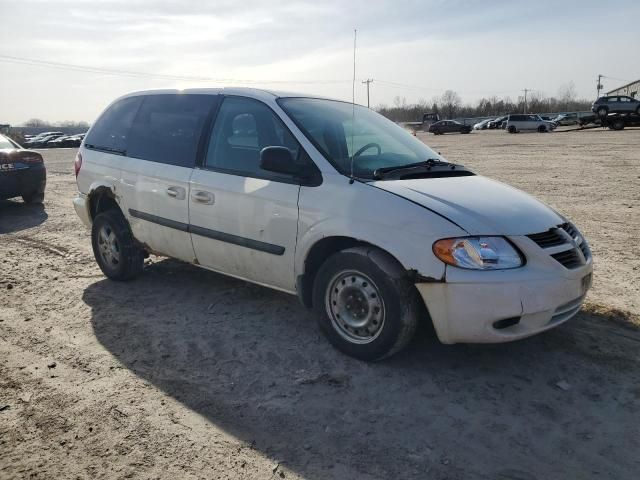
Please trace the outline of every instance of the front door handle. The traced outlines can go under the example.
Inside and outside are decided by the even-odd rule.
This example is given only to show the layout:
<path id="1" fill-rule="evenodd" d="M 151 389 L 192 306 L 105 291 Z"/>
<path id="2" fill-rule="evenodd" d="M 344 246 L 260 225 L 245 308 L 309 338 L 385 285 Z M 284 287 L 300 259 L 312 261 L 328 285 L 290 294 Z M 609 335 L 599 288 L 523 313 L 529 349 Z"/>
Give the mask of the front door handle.
<path id="1" fill-rule="evenodd" d="M 191 197 L 196 202 L 209 205 L 214 204 L 215 197 L 212 193 L 205 191 L 197 190 L 192 192 Z"/>
<path id="2" fill-rule="evenodd" d="M 175 186 L 171 186 L 166 189 L 166 194 L 171 197 L 176 199 L 181 200 L 185 199 L 186 193 L 185 189 L 181 187 Z"/>

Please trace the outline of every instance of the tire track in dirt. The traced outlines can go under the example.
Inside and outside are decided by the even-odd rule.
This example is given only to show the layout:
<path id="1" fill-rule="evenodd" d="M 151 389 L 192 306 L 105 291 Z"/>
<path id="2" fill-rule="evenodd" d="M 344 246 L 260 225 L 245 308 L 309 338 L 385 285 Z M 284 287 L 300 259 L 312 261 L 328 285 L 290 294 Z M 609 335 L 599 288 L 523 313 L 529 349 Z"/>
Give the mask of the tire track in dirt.
<path id="1" fill-rule="evenodd" d="M 85 264 L 89 263 L 93 260 L 87 256 L 87 252 L 75 245 L 61 246 L 55 243 L 25 235 L 10 235 L 4 235 L 3 240 L 8 242 L 16 244 L 69 260 L 73 260 L 81 264 Z"/>

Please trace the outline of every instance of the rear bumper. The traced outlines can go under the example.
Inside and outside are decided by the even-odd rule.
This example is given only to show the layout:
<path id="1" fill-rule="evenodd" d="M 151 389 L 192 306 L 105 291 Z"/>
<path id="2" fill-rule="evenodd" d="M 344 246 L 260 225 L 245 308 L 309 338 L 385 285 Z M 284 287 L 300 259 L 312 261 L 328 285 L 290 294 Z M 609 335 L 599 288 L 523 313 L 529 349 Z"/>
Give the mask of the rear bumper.
<path id="1" fill-rule="evenodd" d="M 540 333 L 567 321 L 579 311 L 590 283 L 592 264 L 590 260 L 587 265 L 563 275 L 532 278 L 526 268 L 500 272 L 487 272 L 486 282 L 477 282 L 477 275 L 473 282 L 466 282 L 461 277 L 452 283 L 418 283 L 416 286 L 428 309 L 437 334 L 442 343 L 498 343 L 516 340 Z M 495 323 L 502 320 L 502 324 Z"/>
<path id="2" fill-rule="evenodd" d="M 0 199 L 6 199 L 16 197 L 25 194 L 31 194 L 39 192 L 44 192 L 46 185 L 46 170 L 44 165 L 35 165 L 28 168 L 17 170 L 4 171 L 0 172 Z"/>
<path id="3" fill-rule="evenodd" d="M 76 212 L 78 216 L 84 225 L 90 228 L 92 224 L 89 209 L 89 202 L 86 194 L 81 193 L 77 193 L 79 194 L 74 198 L 73 203 Z"/>

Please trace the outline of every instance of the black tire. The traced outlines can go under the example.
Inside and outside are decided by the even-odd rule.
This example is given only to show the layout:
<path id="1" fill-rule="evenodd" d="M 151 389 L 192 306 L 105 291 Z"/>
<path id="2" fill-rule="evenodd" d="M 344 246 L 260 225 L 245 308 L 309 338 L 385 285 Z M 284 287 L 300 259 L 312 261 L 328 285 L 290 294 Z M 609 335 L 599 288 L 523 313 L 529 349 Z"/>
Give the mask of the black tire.
<path id="1" fill-rule="evenodd" d="M 623 120 L 619 119 L 617 120 L 616 120 L 610 124 L 610 128 L 613 130 L 622 130 L 625 128 L 625 124 Z"/>
<path id="2" fill-rule="evenodd" d="M 27 194 L 23 194 L 22 197 L 23 201 L 28 204 L 42 204 L 44 201 L 44 192 L 34 192 Z"/>
<path id="3" fill-rule="evenodd" d="M 599 107 L 597 110 L 597 114 L 601 117 L 605 117 L 608 113 L 608 109 L 605 107 Z"/>
<path id="4" fill-rule="evenodd" d="M 439 135 L 441 132 L 439 130 L 435 129 L 433 131 L 434 136 L 435 135 Z"/>
<path id="5" fill-rule="evenodd" d="M 516 127 L 512 125 L 508 127 L 508 132 L 513 134 L 517 133 Z"/>
<path id="6" fill-rule="evenodd" d="M 546 126 L 542 125 L 540 125 L 537 130 L 538 130 L 539 133 L 546 133 L 547 131 L 547 130 Z"/>
<path id="7" fill-rule="evenodd" d="M 372 247 L 357 247 L 332 254 L 320 268 L 315 278 L 313 290 L 313 306 L 317 313 L 320 329 L 334 346 L 345 354 L 362 360 L 371 361 L 381 360 L 396 353 L 406 346 L 413 337 L 416 329 L 420 310 L 420 301 L 414 286 L 394 259 L 384 252 Z M 353 326 L 354 322 L 366 322 L 363 326 Z M 356 303 L 350 310 L 349 300 Z M 354 315 L 362 311 L 360 318 Z"/>
<path id="8" fill-rule="evenodd" d="M 121 211 L 114 208 L 99 214 L 94 219 L 91 232 L 93 252 L 97 263 L 104 274 L 112 280 L 121 281 L 133 279 L 142 272 L 144 259 L 144 251 L 136 244 L 129 226 Z M 110 250 L 111 259 L 104 248 L 105 243 L 100 238 L 101 232 L 113 234 L 116 242 Z M 114 251 L 118 252 L 116 261 Z"/>

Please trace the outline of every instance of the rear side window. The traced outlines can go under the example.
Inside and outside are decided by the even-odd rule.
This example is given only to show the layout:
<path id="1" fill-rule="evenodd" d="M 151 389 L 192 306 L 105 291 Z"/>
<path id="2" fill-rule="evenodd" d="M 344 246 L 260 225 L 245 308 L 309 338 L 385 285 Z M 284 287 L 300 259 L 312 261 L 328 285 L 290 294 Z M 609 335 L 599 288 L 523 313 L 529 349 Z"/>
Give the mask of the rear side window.
<path id="1" fill-rule="evenodd" d="M 110 106 L 100 117 L 91 129 L 86 138 L 85 142 L 85 146 L 89 148 L 124 154 L 127 147 L 127 138 L 134 118 L 142 102 L 142 97 L 136 96 L 122 99 Z"/>
<path id="2" fill-rule="evenodd" d="M 128 139 L 126 151 L 127 156 L 166 164 L 193 168 L 195 165 L 198 146 L 203 127 L 208 116 L 217 101 L 218 97 L 214 95 L 186 94 L 161 94 L 146 96 L 134 120 Z"/>

